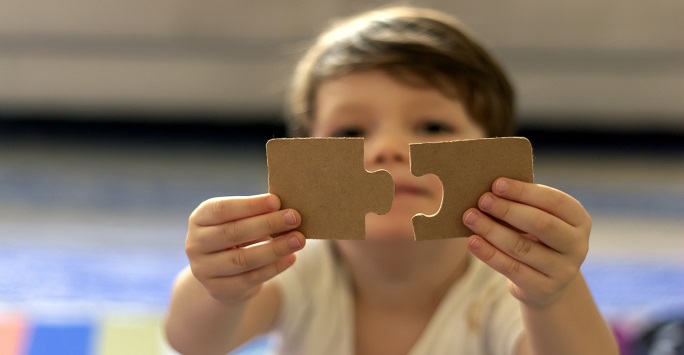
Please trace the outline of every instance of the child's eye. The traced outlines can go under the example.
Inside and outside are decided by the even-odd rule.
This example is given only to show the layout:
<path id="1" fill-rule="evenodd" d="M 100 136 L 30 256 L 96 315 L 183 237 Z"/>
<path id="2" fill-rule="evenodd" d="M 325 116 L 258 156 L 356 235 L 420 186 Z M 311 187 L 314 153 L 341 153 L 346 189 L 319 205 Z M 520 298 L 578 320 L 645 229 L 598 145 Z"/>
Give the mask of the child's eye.
<path id="1" fill-rule="evenodd" d="M 426 121 L 420 124 L 419 124 L 417 128 L 418 132 L 431 135 L 437 134 L 441 134 L 454 133 L 456 129 L 451 125 L 443 122 L 435 121 Z"/>
<path id="2" fill-rule="evenodd" d="M 335 137 L 364 137 L 365 133 L 366 132 L 362 129 L 357 127 L 345 127 L 347 128 L 342 128 L 335 131 L 334 132 L 332 136 Z"/>

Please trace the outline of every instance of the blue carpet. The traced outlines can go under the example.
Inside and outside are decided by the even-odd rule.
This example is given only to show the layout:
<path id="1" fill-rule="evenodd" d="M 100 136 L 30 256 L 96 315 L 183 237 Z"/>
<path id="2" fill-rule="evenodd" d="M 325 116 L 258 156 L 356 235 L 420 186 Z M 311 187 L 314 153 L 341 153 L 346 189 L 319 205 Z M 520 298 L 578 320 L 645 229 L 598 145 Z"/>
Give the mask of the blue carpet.
<path id="1" fill-rule="evenodd" d="M 4 246 L 0 252 L 0 304 L 31 308 L 35 304 L 46 304 L 70 306 L 75 310 L 89 311 L 92 306 L 124 304 L 135 305 L 162 312 L 167 306 L 171 284 L 178 271 L 186 265 L 187 259 L 182 251 L 174 252 L 87 250 L 71 250 L 22 246 Z M 678 264 L 620 261 L 590 261 L 583 266 L 583 270 L 598 303 L 603 309 L 627 311 L 642 310 L 646 307 L 657 307 L 675 305 L 684 301 L 684 264 Z"/>
<path id="2" fill-rule="evenodd" d="M 30 246 L 13 246 L 0 249 L 0 307 L 32 313 L 40 321 L 41 313 L 47 309 L 49 318 L 61 313 L 70 317 L 96 316 L 109 311 L 115 312 L 125 309 L 150 312 L 161 315 L 167 307 L 171 284 L 177 272 L 187 264 L 184 253 L 92 250 L 60 250 Z M 609 319 L 618 320 L 638 313 L 665 314 L 684 313 L 684 264 L 676 264 L 618 261 L 589 261 L 582 267 L 599 306 Z M 89 339 L 88 327 L 76 323 L 73 330 L 38 325 L 34 331 L 34 342 L 30 354 L 43 354 L 42 347 L 50 347 L 68 337 Z M 68 348 L 68 354 L 82 354 L 84 341 L 74 341 L 74 348 Z M 263 349 L 265 342 L 260 340 L 254 347 L 245 349 L 248 353 L 255 349 Z"/>

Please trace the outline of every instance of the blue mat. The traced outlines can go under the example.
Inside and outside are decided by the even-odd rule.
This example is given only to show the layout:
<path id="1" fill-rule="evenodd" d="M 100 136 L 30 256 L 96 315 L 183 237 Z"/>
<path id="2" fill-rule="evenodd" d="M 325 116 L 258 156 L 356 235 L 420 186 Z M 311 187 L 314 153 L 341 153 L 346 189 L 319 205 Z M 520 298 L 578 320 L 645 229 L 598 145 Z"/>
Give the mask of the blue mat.
<path id="1" fill-rule="evenodd" d="M 186 265 L 186 256 L 181 252 L 142 252 L 99 250 L 66 250 L 36 247 L 11 246 L 0 249 L 0 310 L 7 309 L 30 314 L 32 331 L 26 354 L 34 355 L 51 354 L 58 348 L 65 354 L 88 354 L 92 346 L 97 318 L 109 312 L 134 314 L 141 312 L 161 316 L 168 305 L 170 287 L 177 272 Z M 655 317 L 677 313 L 684 314 L 684 264 L 674 264 L 620 261 L 590 261 L 582 267 L 600 308 L 612 322 L 617 322 L 639 314 L 649 313 Z M 259 339 L 237 352 L 241 354 L 263 353 L 268 346 L 267 339 Z M 76 319 L 56 327 L 40 320 L 43 316 L 50 320 L 59 317 Z"/>

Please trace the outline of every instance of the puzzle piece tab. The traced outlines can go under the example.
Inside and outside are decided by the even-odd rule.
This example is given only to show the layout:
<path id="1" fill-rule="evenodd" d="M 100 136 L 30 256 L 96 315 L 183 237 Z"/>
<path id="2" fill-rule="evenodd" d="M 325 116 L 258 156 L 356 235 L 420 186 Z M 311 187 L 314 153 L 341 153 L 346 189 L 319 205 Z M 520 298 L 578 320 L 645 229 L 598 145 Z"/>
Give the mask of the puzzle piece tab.
<path id="1" fill-rule="evenodd" d="M 491 190 L 492 182 L 499 177 L 505 177 L 527 182 L 533 182 L 532 148 L 528 139 L 517 137 L 508 137 L 429 143 L 410 144 L 410 162 L 412 175 L 436 174 L 440 179 L 444 190 L 441 209 L 431 217 L 420 213 L 412 218 L 415 240 L 428 240 L 470 236 L 473 232 L 462 223 L 462 215 L 468 208 L 477 207 L 478 198 L 484 193 Z"/>
<path id="2" fill-rule="evenodd" d="M 391 176 L 387 171 L 367 172 L 364 168 L 364 142 L 362 138 L 295 138 L 269 140 L 266 145 L 268 168 L 268 191 L 280 197 L 283 208 L 294 208 L 303 216 L 299 229 L 307 239 L 365 239 L 365 217 L 367 213 L 385 214 L 390 210 L 394 195 L 394 184 Z"/>

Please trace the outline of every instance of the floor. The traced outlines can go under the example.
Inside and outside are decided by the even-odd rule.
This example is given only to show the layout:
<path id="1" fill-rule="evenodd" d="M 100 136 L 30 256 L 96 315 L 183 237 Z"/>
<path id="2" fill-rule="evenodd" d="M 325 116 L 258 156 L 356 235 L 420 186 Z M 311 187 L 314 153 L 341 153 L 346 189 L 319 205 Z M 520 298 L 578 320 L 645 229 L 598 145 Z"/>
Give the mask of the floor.
<path id="1" fill-rule="evenodd" d="M 200 201 L 214 196 L 256 194 L 266 191 L 266 164 L 263 144 L 183 144 L 109 141 L 105 142 L 50 140 L 39 138 L 0 141 L 0 354 L 174 354 L 162 341 L 159 326 L 174 275 L 186 264 L 183 247 L 188 215 Z M 680 151 L 623 153 L 601 148 L 579 151 L 535 148 L 535 181 L 564 190 L 577 198 L 592 215 L 594 221 L 590 253 L 583 268 L 601 310 L 624 337 L 636 337 L 645 325 L 684 312 L 684 154 Z M 268 347 L 263 339 L 237 353 L 262 353 Z"/>

